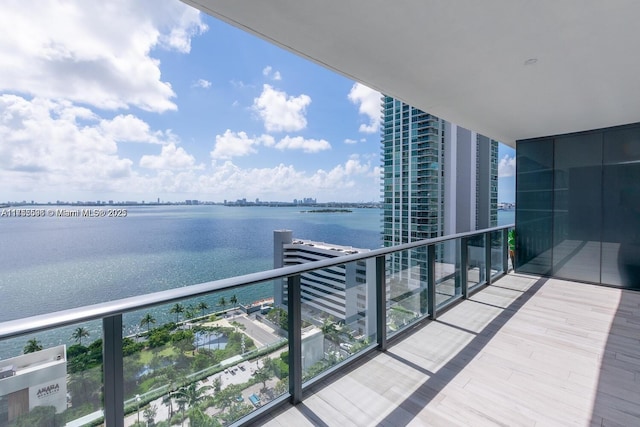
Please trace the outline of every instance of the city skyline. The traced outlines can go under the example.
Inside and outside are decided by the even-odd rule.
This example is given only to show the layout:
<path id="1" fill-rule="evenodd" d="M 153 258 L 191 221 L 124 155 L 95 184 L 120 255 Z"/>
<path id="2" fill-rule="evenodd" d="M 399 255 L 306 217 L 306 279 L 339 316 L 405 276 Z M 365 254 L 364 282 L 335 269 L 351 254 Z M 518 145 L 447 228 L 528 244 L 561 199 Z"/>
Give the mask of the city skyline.
<path id="1" fill-rule="evenodd" d="M 113 7 L 91 2 L 67 2 L 63 8 L 53 1 L 38 3 L 37 7 L 26 2 L 4 5 L 0 51 L 6 65 L 0 74 L 0 200 L 141 200 L 161 198 L 166 201 L 244 199 L 292 200 L 302 193 L 326 201 L 376 202 L 380 200 L 380 94 L 372 90 L 205 15 L 176 0 L 134 3 L 123 1 Z M 513 201 L 514 150 L 501 145 L 499 201 Z M 114 35 L 112 22 L 118 22 L 118 32 Z M 140 6 L 154 13 L 139 13 Z"/>

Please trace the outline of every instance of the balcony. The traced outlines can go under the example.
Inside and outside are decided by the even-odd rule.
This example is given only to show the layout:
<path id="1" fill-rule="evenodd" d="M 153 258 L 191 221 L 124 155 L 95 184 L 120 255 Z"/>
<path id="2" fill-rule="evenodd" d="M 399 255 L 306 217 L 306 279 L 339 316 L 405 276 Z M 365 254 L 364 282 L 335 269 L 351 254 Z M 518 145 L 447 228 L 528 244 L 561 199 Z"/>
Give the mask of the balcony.
<path id="1" fill-rule="evenodd" d="M 331 426 L 468 425 L 551 426 L 579 425 L 604 426 L 631 426 L 640 424 L 640 293 L 573 282 L 511 273 L 442 314 L 434 321 L 415 328 L 403 339 L 390 345 L 386 352 L 373 352 L 349 369 L 310 389 L 303 403 L 274 414 L 264 426 L 298 425 Z"/>
<path id="2" fill-rule="evenodd" d="M 631 425 L 640 422 L 640 333 L 640 294 L 632 292 L 518 274 L 507 274 L 506 226 L 429 240 L 218 281 L 0 324 L 0 339 L 6 348 L 17 338 L 32 338 L 96 323 L 101 331 L 101 343 L 67 347 L 67 373 L 44 384 L 28 383 L 7 397 L 5 384 L 17 377 L 0 378 L 0 425 L 9 425 L 11 419 L 37 412 L 30 391 L 42 393 L 41 405 L 56 406 L 57 385 L 67 382 L 68 396 L 65 410 L 48 410 L 55 425 L 143 425 L 150 420 L 193 425 L 338 425 L 562 425 L 566 424 Z M 335 307 L 344 304 L 344 319 L 337 319 L 306 303 L 300 288 L 308 274 L 358 270 L 353 284 L 326 297 Z M 198 305 L 199 297 L 240 291 L 249 286 L 276 287 L 283 284 L 287 301 L 263 316 L 266 304 L 251 307 L 233 302 L 214 312 Z M 148 321 L 143 329 L 132 334 L 127 324 L 144 324 L 144 318 L 154 309 L 172 314 L 164 323 Z M 191 307 L 190 319 L 179 308 Z"/>

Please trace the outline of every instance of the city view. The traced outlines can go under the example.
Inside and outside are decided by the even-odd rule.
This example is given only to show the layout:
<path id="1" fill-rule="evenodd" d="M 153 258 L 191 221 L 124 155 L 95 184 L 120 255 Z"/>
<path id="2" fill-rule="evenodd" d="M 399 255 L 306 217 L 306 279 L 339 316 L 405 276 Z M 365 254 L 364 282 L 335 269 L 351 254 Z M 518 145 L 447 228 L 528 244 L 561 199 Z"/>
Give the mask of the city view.
<path id="1" fill-rule="evenodd" d="M 28 3 L 6 7 L 6 18 L 44 28 L 41 39 L 8 22 L 13 32 L 0 43 L 0 53 L 14 58 L 14 66 L 0 88 L 0 237 L 7 252 L 0 260 L 0 289 L 5 295 L 0 313 L 0 426 L 113 426 L 114 415 L 127 426 L 219 426 L 235 424 L 291 394 L 295 384 L 310 383 L 376 346 L 381 336 L 399 333 L 462 295 L 461 243 L 468 252 L 468 286 L 507 270 L 501 252 L 507 247 L 504 231 L 434 244 L 434 268 L 428 266 L 425 247 L 391 252 L 381 258 L 368 255 L 373 251 L 427 239 L 514 223 L 514 149 L 430 114 L 269 45 L 174 0 L 147 4 L 158 12 L 147 17 L 156 37 L 149 38 L 143 30 L 147 16 L 123 0 L 110 9 L 95 3 L 70 2 L 66 11 L 53 1 L 33 9 Z M 358 259 L 266 279 L 271 270 L 342 258 Z M 251 57 L 249 67 L 219 67 L 207 57 L 213 51 L 240 63 Z M 381 313 L 378 301 L 381 259 L 385 259 L 385 307 Z M 470 191 L 450 200 L 445 189 L 462 179 Z M 92 77 L 83 73 L 81 63 L 105 64 Z M 107 28 L 115 21 L 124 37 L 115 37 Z M 216 280 L 238 282 L 216 292 Z M 24 64 L 41 63 L 40 71 L 27 73 Z M 489 247 L 494 267 L 488 267 L 483 247 Z M 69 79 L 55 64 L 68 63 Z M 263 278 L 245 283 L 242 277 L 253 274 Z M 454 147 L 474 155 L 452 156 Z M 246 48 L 229 52 L 230 41 Z M 28 38 L 46 51 L 21 43 Z M 31 322 L 40 325 L 25 333 L 23 328 Z M 195 286 L 207 290 L 189 298 Z M 32 84 L 35 79 L 57 84 Z M 436 280 L 428 286 L 429 270 Z"/>

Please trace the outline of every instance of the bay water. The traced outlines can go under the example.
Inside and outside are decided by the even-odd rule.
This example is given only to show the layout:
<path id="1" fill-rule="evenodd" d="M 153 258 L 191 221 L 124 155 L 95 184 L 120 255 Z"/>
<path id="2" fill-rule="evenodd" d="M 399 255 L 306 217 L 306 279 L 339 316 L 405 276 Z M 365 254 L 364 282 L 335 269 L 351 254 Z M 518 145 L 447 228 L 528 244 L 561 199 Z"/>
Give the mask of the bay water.
<path id="1" fill-rule="evenodd" d="M 266 270 L 273 267 L 273 230 L 291 229 L 294 237 L 373 250 L 381 246 L 381 209 L 353 208 L 350 213 L 309 213 L 310 207 L 233 207 L 218 205 L 126 206 L 127 216 L 123 218 L 96 217 L 0 217 L 0 322 L 184 286 Z M 35 337 L 45 346 L 73 343 L 70 337 L 73 327 L 0 342 L 0 359 L 20 354 L 26 341 Z M 234 296 L 243 304 L 272 296 L 273 289 L 271 282 L 246 287 L 202 299 L 214 310 L 221 295 L 227 300 Z M 126 333 L 134 333 L 139 324 L 142 313 L 132 313 L 124 316 Z M 150 310 L 159 324 L 171 320 L 167 306 Z M 91 334 L 90 340 L 97 339 L 101 334 L 99 321 L 85 324 Z M 499 211 L 499 224 L 513 223 L 512 211 Z M 62 208 L 43 205 L 43 209 Z"/>

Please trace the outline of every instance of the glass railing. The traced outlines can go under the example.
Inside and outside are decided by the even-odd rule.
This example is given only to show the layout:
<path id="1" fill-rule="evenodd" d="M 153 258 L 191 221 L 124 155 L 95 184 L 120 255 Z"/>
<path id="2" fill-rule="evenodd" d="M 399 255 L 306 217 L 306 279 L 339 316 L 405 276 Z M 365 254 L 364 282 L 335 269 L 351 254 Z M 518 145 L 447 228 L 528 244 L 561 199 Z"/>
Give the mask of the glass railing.
<path id="1" fill-rule="evenodd" d="M 435 318 L 439 311 L 508 271 L 507 226 L 406 244 L 140 296 L 0 323 L 0 426 L 46 425 L 51 426 L 242 425 L 282 404 L 302 401 L 305 388 L 372 350 L 386 348 L 387 340 L 402 337 L 402 332 L 422 319 Z M 268 295 L 260 301 L 247 301 L 245 295 Z"/>

